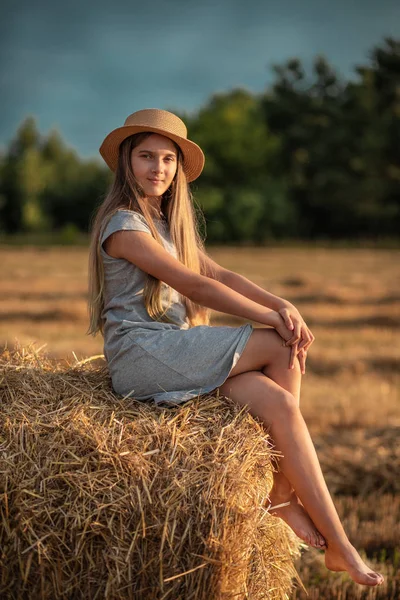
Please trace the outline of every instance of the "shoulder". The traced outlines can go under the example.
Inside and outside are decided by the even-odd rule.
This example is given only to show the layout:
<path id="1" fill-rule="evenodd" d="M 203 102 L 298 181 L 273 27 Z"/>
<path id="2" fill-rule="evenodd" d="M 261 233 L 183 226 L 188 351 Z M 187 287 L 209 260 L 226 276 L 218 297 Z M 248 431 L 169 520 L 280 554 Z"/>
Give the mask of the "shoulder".
<path id="1" fill-rule="evenodd" d="M 147 224 L 145 217 L 140 212 L 132 210 L 126 209 L 117 209 L 112 215 L 110 220 L 119 221 L 125 223 L 132 223 L 139 222 Z"/>
<path id="2" fill-rule="evenodd" d="M 144 216 L 138 212 L 126 209 L 118 209 L 110 216 L 105 218 L 102 227 L 103 236 L 102 241 L 107 237 L 112 233 L 119 230 L 141 230 L 149 232 L 151 231 Z"/>
<path id="3" fill-rule="evenodd" d="M 112 237 L 115 232 L 122 231 L 139 231 L 147 233 L 151 235 L 151 230 L 146 220 L 142 214 L 138 212 L 126 209 L 117 209 L 112 215 L 105 218 L 101 228 L 100 237 L 100 246 L 107 251 L 110 251 L 110 242 L 105 244 L 106 240 Z"/>

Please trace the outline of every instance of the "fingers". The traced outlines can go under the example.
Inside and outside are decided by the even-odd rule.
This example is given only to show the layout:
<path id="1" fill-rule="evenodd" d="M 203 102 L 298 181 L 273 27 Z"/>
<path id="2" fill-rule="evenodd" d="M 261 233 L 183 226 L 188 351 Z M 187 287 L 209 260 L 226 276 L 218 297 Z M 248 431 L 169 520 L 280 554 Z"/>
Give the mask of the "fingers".
<path id="1" fill-rule="evenodd" d="M 292 338 L 287 341 L 286 344 L 287 346 L 292 345 L 297 345 L 301 339 L 301 335 L 302 329 L 301 324 L 300 322 L 296 322 L 294 326 L 293 334 Z"/>
<path id="2" fill-rule="evenodd" d="M 298 358 L 300 365 L 301 372 L 304 376 L 305 372 L 305 366 L 307 355 L 307 351 L 303 349 L 299 351 L 298 356 Z"/>
<path id="3" fill-rule="evenodd" d="M 298 358 L 300 366 L 301 372 L 304 376 L 305 372 L 305 367 L 307 355 L 307 351 L 303 349 L 299 350 L 298 351 L 298 346 L 296 344 L 291 347 L 291 350 L 289 362 L 289 369 L 293 369 L 294 367 L 296 357 Z"/>
<path id="4" fill-rule="evenodd" d="M 294 328 L 294 333 L 292 338 L 286 344 L 291 346 L 291 349 L 289 365 L 289 369 L 293 369 L 294 367 L 296 357 L 298 353 L 298 344 L 301 339 L 301 326 L 299 322 L 296 322 Z"/>
<path id="5" fill-rule="evenodd" d="M 295 359 L 298 353 L 298 350 L 297 343 L 296 343 L 291 346 L 291 350 L 289 364 L 289 369 L 294 369 Z"/>
<path id="6" fill-rule="evenodd" d="M 280 311 L 278 314 L 280 319 L 280 323 L 279 323 L 274 327 L 278 334 L 281 336 L 282 340 L 282 346 L 286 346 L 287 341 L 291 339 L 292 337 L 292 330 L 291 332 L 285 323 L 285 321 L 283 316 Z"/>
<path id="7" fill-rule="evenodd" d="M 283 319 L 286 326 L 289 330 L 293 330 L 294 328 L 293 322 L 290 316 L 288 309 L 281 309 L 279 312 L 279 313 Z"/>
<path id="8" fill-rule="evenodd" d="M 305 367 L 307 356 L 307 352 L 312 343 L 314 342 L 315 338 L 311 331 L 296 310 L 292 315 L 289 309 L 282 309 L 277 312 L 281 316 L 286 328 L 286 332 L 282 333 L 279 329 L 277 329 L 283 339 L 283 346 L 290 346 L 289 369 L 294 369 L 295 361 L 298 358 L 302 375 L 305 375 Z M 287 329 L 291 332 L 292 336 L 287 340 Z"/>
<path id="9" fill-rule="evenodd" d="M 291 339 L 286 342 L 286 345 L 291 345 L 297 343 L 298 345 L 298 350 L 303 349 L 308 350 L 312 343 L 314 342 L 315 338 L 309 328 L 303 322 L 303 326 L 299 326 L 298 336 L 296 335 L 297 331 L 296 326 L 294 334 Z"/>
<path id="10" fill-rule="evenodd" d="M 313 342 L 314 342 L 315 338 L 311 331 L 310 331 L 307 326 L 306 328 L 302 333 L 302 339 L 298 347 L 299 350 L 303 349 L 307 351 Z"/>

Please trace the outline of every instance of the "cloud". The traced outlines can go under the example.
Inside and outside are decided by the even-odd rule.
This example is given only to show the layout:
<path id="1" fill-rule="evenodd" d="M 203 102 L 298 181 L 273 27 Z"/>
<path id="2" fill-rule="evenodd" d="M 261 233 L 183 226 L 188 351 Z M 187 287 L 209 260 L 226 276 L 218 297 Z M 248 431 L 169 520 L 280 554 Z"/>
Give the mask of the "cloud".
<path id="1" fill-rule="evenodd" d="M 300 4 L 294 0 L 201 0 L 152 0 L 152 2 L 117 0 L 112 4 L 103 0 L 35 1 L 21 0 L 17 3 L 6 0 L 2 4 L 3 17 L 0 26 L 0 84 L 3 108 L 0 137 L 3 143 L 13 135 L 17 126 L 27 114 L 34 114 L 45 131 L 54 126 L 85 155 L 94 154 L 103 133 L 120 124 L 130 112 L 148 106 L 190 111 L 200 107 L 212 93 L 242 86 L 259 93 L 272 81 L 271 64 L 281 64 L 290 57 L 297 56 L 308 66 L 316 54 L 323 53 L 333 65 L 349 76 L 355 62 L 367 62 L 367 50 L 393 32 L 400 19 L 400 3 L 392 0 L 377 4 L 375 0 L 335 1 L 308 0 Z"/>

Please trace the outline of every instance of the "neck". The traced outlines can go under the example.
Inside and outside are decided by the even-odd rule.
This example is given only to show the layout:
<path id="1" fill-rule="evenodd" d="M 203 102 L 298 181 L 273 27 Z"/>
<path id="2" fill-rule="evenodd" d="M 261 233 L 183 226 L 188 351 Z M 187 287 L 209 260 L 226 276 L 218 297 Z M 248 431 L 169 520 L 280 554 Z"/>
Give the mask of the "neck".
<path id="1" fill-rule="evenodd" d="M 153 196 L 147 198 L 147 202 L 150 209 L 152 213 L 154 213 L 156 217 L 161 218 L 164 216 L 161 209 L 162 199 L 162 197 Z"/>

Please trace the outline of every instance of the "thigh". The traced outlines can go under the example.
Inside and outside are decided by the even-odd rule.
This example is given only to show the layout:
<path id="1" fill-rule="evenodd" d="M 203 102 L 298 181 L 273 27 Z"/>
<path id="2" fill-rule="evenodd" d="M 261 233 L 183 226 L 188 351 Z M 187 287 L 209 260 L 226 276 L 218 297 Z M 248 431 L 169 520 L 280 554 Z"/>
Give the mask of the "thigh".
<path id="1" fill-rule="evenodd" d="M 270 328 L 256 328 L 252 333 L 238 361 L 229 374 L 229 378 L 250 371 L 261 371 L 267 366 L 278 361 L 285 365 L 289 365 L 291 348 L 284 345 L 284 341 L 274 329 Z"/>

